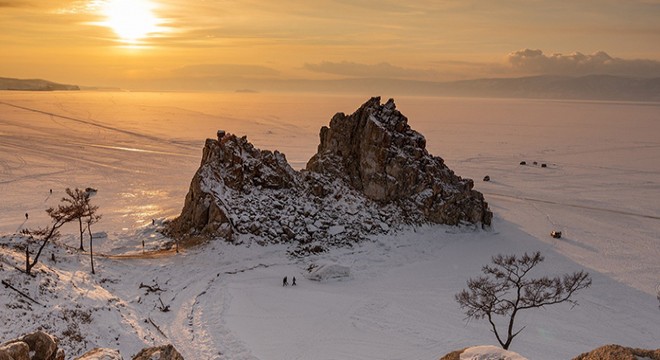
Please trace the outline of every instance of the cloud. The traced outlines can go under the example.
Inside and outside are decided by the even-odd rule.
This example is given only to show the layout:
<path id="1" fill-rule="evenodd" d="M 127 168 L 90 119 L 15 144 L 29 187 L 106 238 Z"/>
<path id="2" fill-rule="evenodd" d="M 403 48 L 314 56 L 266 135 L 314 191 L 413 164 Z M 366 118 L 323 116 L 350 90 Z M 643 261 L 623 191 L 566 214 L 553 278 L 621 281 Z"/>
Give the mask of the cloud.
<path id="1" fill-rule="evenodd" d="M 346 61 L 338 62 L 332 62 L 324 61 L 318 64 L 308 63 L 304 64 L 304 69 L 315 72 L 352 77 L 371 78 L 397 78 L 424 79 L 435 78 L 439 75 L 435 70 L 416 69 L 400 67 L 386 62 L 375 64 L 364 64 Z"/>
<path id="2" fill-rule="evenodd" d="M 233 76 L 262 77 L 273 77 L 279 75 L 279 71 L 268 67 L 256 65 L 230 64 L 199 64 L 186 66 L 173 70 L 174 74 L 179 75 L 197 77 Z"/>
<path id="3" fill-rule="evenodd" d="M 660 76 L 660 61 L 641 59 L 625 59 L 612 57 L 602 50 L 589 55 L 576 52 L 566 55 L 558 53 L 550 55 L 545 54 L 540 50 L 524 49 L 513 52 L 508 55 L 508 62 L 514 71 L 535 74 L 546 74 L 579 76 L 593 74 L 603 74 L 642 77 L 655 77 Z"/>

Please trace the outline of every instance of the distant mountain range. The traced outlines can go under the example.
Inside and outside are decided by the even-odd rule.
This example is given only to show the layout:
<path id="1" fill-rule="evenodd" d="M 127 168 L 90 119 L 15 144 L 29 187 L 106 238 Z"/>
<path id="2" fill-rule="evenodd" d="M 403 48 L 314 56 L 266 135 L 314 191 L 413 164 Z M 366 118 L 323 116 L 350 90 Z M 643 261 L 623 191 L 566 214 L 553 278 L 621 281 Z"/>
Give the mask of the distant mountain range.
<path id="1" fill-rule="evenodd" d="M 445 82 L 379 78 L 355 78 L 331 80 L 289 79 L 261 79 L 241 77 L 193 77 L 160 79 L 146 85 L 140 85 L 135 87 L 143 90 L 156 89 L 195 91 L 236 91 L 236 89 L 248 89 L 239 92 L 299 92 L 344 93 L 406 95 L 504 98 L 521 98 L 634 101 L 660 102 L 660 77 L 652 78 L 638 78 L 608 75 L 592 75 L 576 77 L 545 75 L 514 78 L 492 78 Z M 60 90 L 81 90 L 80 86 L 60 84 L 40 79 L 25 80 L 0 77 L 0 90 L 28 90 L 37 91 Z M 120 89 L 110 88 L 82 87 L 83 90 L 100 90 L 111 91 Z"/>
<path id="2" fill-rule="evenodd" d="M 211 76 L 161 79 L 158 87 L 180 90 L 233 91 L 237 89 L 250 89 L 254 92 L 303 92 L 326 93 L 350 93 L 363 95 L 384 94 L 391 96 L 411 95 L 425 96 L 515 98 L 639 101 L 654 102 L 660 101 L 660 78 L 640 78 L 606 75 L 591 75 L 577 77 L 543 75 L 515 78 L 491 78 L 446 82 L 383 78 L 351 78 L 327 80 L 295 79 L 259 79 L 243 77 Z"/>
<path id="3" fill-rule="evenodd" d="M 286 90 L 293 91 L 306 90 L 326 92 L 340 92 L 344 91 L 381 94 L 385 92 L 400 95 L 454 96 L 459 97 L 525 98 L 594 100 L 647 101 L 660 101 L 660 78 L 635 78 L 606 75 L 593 75 L 577 77 L 543 75 L 517 78 L 495 78 L 445 82 L 419 81 L 414 80 L 369 78 L 363 79 L 278 81 L 262 84 L 267 90 Z"/>
<path id="4" fill-rule="evenodd" d="M 67 90 L 80 90 L 79 86 L 73 85 L 62 84 L 40 79 L 24 79 L 6 78 L 0 77 L 0 90 L 10 90 L 33 91 L 44 91 Z"/>

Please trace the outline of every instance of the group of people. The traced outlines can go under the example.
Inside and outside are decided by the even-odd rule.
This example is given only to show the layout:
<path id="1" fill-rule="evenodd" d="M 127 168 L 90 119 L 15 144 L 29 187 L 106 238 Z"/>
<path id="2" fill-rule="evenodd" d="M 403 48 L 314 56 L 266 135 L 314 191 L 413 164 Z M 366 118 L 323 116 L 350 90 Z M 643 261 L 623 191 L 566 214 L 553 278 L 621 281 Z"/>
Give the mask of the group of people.
<path id="1" fill-rule="evenodd" d="M 288 277 L 286 275 L 283 279 L 283 286 L 287 286 L 289 285 L 288 281 Z M 291 284 L 292 286 L 296 286 L 296 280 L 295 275 L 292 279 L 292 283 Z"/>

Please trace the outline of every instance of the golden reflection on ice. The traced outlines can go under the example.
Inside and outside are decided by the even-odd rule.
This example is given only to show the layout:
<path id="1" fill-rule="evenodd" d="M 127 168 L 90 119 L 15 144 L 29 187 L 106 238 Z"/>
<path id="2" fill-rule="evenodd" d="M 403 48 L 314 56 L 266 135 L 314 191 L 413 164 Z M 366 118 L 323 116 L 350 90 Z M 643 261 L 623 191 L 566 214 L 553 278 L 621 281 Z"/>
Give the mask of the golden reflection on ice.
<path id="1" fill-rule="evenodd" d="M 126 192 L 118 194 L 120 197 L 127 200 L 131 203 L 122 207 L 117 211 L 121 217 L 134 219 L 134 222 L 140 224 L 147 222 L 149 222 L 163 214 L 164 208 L 160 204 L 162 199 L 168 197 L 168 192 L 156 189 L 155 189 L 153 190 L 139 190 L 135 192 Z M 136 205 L 136 201 L 141 203 L 137 204 Z"/>

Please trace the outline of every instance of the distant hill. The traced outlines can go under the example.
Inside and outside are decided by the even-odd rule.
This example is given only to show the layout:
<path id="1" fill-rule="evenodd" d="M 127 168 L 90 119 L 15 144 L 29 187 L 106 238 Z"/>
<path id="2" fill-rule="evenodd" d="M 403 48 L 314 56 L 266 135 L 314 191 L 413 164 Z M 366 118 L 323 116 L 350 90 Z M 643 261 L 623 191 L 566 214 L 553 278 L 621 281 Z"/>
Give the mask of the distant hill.
<path id="1" fill-rule="evenodd" d="M 40 79 L 24 79 L 6 78 L 0 77 L 0 90 L 10 90 L 33 91 L 44 91 L 67 90 L 80 90 L 79 86 L 73 85 L 62 84 Z"/>
<path id="2" fill-rule="evenodd" d="M 541 75 L 515 78 L 487 78 L 446 82 L 372 77 L 368 78 L 320 79 L 260 79 L 237 76 L 170 78 L 155 84 L 157 87 L 175 90 L 208 91 L 235 91 L 235 89 L 252 89 L 259 92 L 305 92 L 330 93 L 379 94 L 433 96 L 468 97 L 556 99 L 579 100 L 637 101 L 654 102 L 660 101 L 660 78 L 640 78 L 606 75 L 593 75 L 574 77 L 564 76 Z"/>
<path id="3" fill-rule="evenodd" d="M 569 99 L 617 100 L 638 101 L 660 101 L 660 78 L 635 78 L 606 75 L 589 75 L 578 77 L 554 76 L 538 76 L 518 78 L 488 79 L 481 79 L 444 83 L 438 87 L 443 91 L 455 95 L 468 96 L 534 98 Z"/>
<path id="4" fill-rule="evenodd" d="M 606 75 L 592 75 L 579 77 L 557 76 L 542 75 L 516 78 L 492 78 L 445 82 L 422 81 L 395 79 L 381 79 L 377 78 L 307 81 L 303 84 L 298 83 L 290 84 L 276 84 L 276 87 L 287 87 L 291 85 L 302 88 L 306 87 L 322 91 L 339 91 L 343 90 L 372 93 L 381 93 L 385 91 L 397 94 L 438 96 L 505 98 L 573 99 L 580 100 L 656 101 L 660 101 L 660 78 L 635 78 Z"/>

